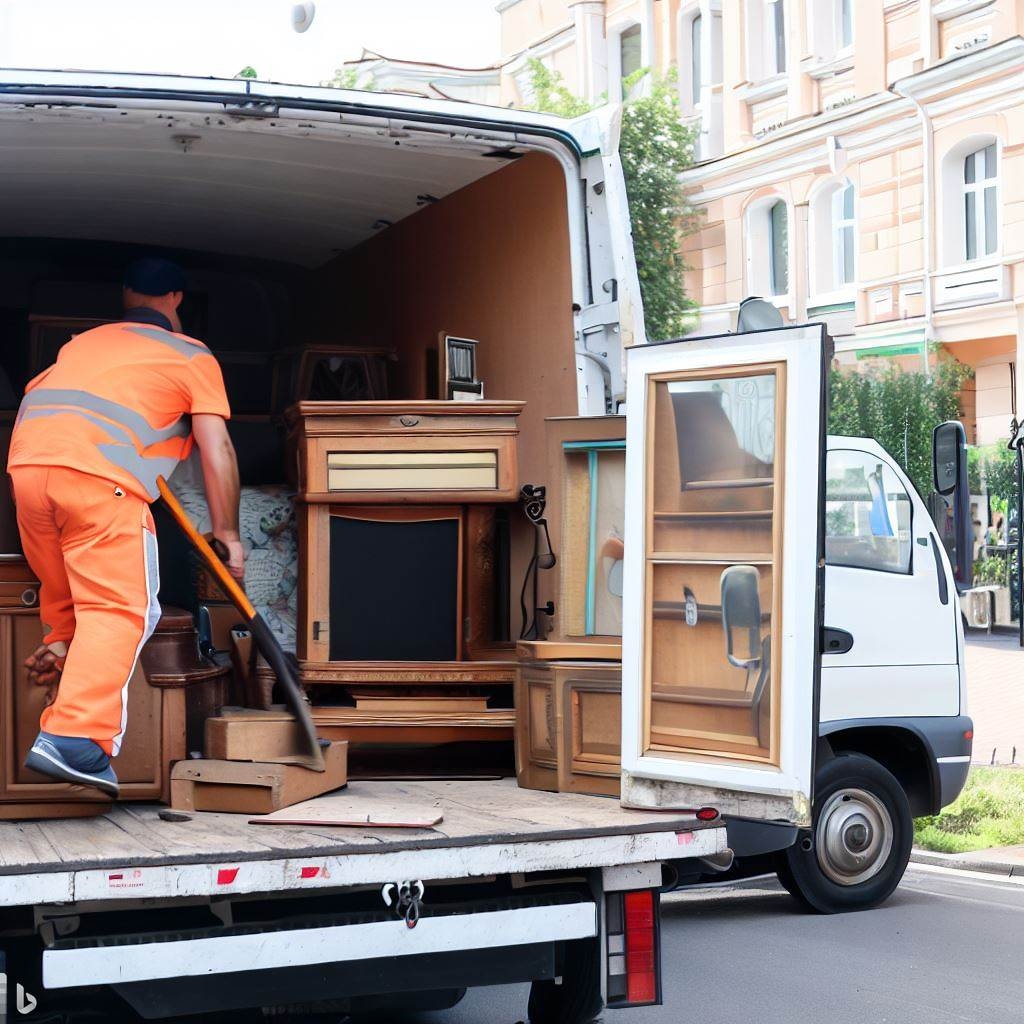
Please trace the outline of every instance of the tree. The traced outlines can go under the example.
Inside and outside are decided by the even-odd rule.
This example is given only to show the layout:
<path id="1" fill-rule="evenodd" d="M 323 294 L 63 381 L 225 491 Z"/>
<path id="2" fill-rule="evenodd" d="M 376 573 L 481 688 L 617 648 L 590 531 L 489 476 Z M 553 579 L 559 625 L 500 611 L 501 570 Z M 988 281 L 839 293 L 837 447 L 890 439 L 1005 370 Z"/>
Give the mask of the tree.
<path id="1" fill-rule="evenodd" d="M 375 87 L 371 79 L 360 83 L 361 70 L 355 67 L 343 67 L 336 70 L 334 76 L 328 81 L 321 82 L 322 86 L 326 87 L 344 89 L 356 89 L 364 91 L 375 91 Z"/>
<path id="2" fill-rule="evenodd" d="M 634 247 L 648 337 L 653 340 L 681 335 L 695 326 L 695 303 L 685 296 L 682 277 L 684 267 L 679 248 L 680 236 L 694 227 L 694 216 L 678 183 L 678 174 L 692 163 L 696 130 L 684 126 L 680 120 L 673 72 L 665 77 L 656 77 L 643 68 L 623 82 L 625 99 L 619 148 L 628 199 Z M 565 87 L 561 74 L 532 57 L 527 63 L 533 99 L 527 108 L 567 117 L 580 117 L 593 107 Z M 636 87 L 645 79 L 649 79 L 649 88 L 643 91 Z"/>
<path id="3" fill-rule="evenodd" d="M 953 360 L 940 363 L 932 374 L 904 371 L 893 365 L 871 373 L 832 371 L 829 433 L 874 438 L 898 461 L 923 496 L 929 495 L 933 489 L 931 463 L 932 431 L 939 423 L 959 417 L 959 392 L 971 374 L 969 367 Z"/>

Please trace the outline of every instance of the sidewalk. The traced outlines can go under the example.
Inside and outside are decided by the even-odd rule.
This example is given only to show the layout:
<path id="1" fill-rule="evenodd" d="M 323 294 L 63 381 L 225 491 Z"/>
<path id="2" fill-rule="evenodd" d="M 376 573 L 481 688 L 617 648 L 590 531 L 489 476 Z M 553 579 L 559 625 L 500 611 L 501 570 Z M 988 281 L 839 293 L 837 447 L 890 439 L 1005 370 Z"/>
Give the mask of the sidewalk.
<path id="1" fill-rule="evenodd" d="M 973 763 L 987 765 L 1024 764 L 1024 649 L 1019 648 L 1016 635 L 968 633 L 966 643 L 967 704 L 974 722 Z"/>
<path id="2" fill-rule="evenodd" d="M 911 855 L 911 863 L 991 873 L 1008 877 L 1024 877 L 1024 846 L 1015 846 L 988 849 L 959 854 L 946 854 L 914 849 Z"/>

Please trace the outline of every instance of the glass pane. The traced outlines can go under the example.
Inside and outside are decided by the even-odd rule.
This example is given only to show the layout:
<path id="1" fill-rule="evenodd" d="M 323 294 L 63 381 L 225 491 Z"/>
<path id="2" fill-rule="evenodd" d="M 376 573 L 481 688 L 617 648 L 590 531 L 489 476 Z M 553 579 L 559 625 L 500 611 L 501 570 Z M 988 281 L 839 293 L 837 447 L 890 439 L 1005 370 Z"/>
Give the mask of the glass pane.
<path id="1" fill-rule="evenodd" d="M 773 204 L 770 211 L 771 274 L 770 281 L 771 295 L 782 295 L 788 293 L 788 221 L 786 205 L 780 201 Z"/>
<path id="2" fill-rule="evenodd" d="M 778 413 L 782 383 L 774 367 L 752 373 L 724 372 L 712 377 L 680 376 L 653 383 L 651 492 L 648 497 L 648 572 L 650 601 L 645 614 L 650 644 L 647 748 L 653 751 L 686 751 L 733 759 L 772 760 L 774 731 L 772 659 L 778 597 L 773 572 L 776 556 L 773 528 Z"/>
<path id="3" fill-rule="evenodd" d="M 622 33 L 620 37 L 620 62 L 621 75 L 624 80 L 641 69 L 641 31 L 640 26 L 633 26 Z"/>
<path id="4" fill-rule="evenodd" d="M 840 46 L 844 48 L 852 45 L 853 41 L 853 0 L 840 0 Z"/>
<path id="5" fill-rule="evenodd" d="M 911 508 L 909 495 L 889 466 L 866 453 L 846 450 L 828 452 L 826 475 L 826 558 L 828 564 L 903 573 L 911 571 Z"/>
<path id="6" fill-rule="evenodd" d="M 966 184 L 972 184 L 976 182 L 975 174 L 976 158 L 977 154 L 973 153 L 967 156 L 965 160 L 964 180 Z"/>
<path id="7" fill-rule="evenodd" d="M 968 260 L 975 259 L 977 255 L 977 229 L 975 212 L 976 198 L 976 193 L 970 192 L 965 195 L 965 255 Z"/>
<path id="8" fill-rule="evenodd" d="M 854 270 L 854 228 L 848 225 L 841 229 L 842 263 L 842 273 L 838 283 L 846 285 L 853 282 L 855 277 Z"/>
<path id="9" fill-rule="evenodd" d="M 700 557 L 746 557 L 770 550 L 775 449 L 776 379 L 774 374 L 755 375 L 657 383 L 655 398 L 654 492 L 652 542 L 655 551 L 699 553 Z"/>
<path id="10" fill-rule="evenodd" d="M 991 179 L 997 177 L 997 159 L 996 144 L 992 143 L 983 150 L 985 164 L 984 169 L 983 179 Z"/>
<path id="11" fill-rule="evenodd" d="M 855 214 L 855 196 L 853 184 L 849 184 L 842 190 L 842 203 L 843 219 L 849 220 L 854 218 Z"/>
<path id="12" fill-rule="evenodd" d="M 992 254 L 996 251 L 998 239 L 997 218 L 997 188 L 992 186 L 984 189 L 984 232 L 985 244 L 984 248 L 985 254 Z"/>
<path id="13" fill-rule="evenodd" d="M 590 596 L 587 633 L 591 635 L 619 636 L 622 632 L 622 589 L 625 458 L 625 451 L 597 451 L 592 454 L 591 524 L 592 522 L 590 581 Z"/>
<path id="14" fill-rule="evenodd" d="M 702 17 L 699 13 L 693 19 L 691 23 L 691 44 L 692 64 L 691 87 L 691 100 L 694 105 L 700 102 L 702 81 L 702 47 L 701 43 Z"/>
<path id="15" fill-rule="evenodd" d="M 785 24 L 784 4 L 783 0 L 775 0 L 770 4 L 774 47 L 773 53 L 775 65 L 774 72 L 779 73 L 785 71 L 787 62 L 786 55 Z"/>
<path id="16" fill-rule="evenodd" d="M 659 564 L 652 566 L 650 746 L 655 749 L 693 750 L 720 755 L 740 754 L 763 760 L 770 756 L 772 688 L 771 673 L 773 575 L 771 565 Z M 723 614 L 723 577 L 730 581 L 728 632 Z"/>

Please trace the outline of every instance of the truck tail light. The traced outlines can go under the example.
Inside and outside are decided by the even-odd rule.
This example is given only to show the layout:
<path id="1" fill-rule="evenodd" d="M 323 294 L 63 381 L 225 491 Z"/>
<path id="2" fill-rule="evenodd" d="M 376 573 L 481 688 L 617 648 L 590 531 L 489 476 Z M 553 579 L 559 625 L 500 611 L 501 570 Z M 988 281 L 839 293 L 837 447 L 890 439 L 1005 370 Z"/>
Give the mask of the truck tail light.
<path id="1" fill-rule="evenodd" d="M 607 977 L 607 1004 L 610 1008 L 661 1004 L 660 938 L 660 906 L 658 890 L 638 890 L 627 892 L 614 892 L 606 895 Z"/>

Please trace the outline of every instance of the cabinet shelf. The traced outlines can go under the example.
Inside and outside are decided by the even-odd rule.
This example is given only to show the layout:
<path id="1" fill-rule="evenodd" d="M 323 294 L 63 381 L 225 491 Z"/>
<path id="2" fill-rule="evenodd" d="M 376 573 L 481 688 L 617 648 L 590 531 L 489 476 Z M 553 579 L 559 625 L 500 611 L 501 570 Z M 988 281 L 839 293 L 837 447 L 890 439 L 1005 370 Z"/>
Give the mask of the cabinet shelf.
<path id="1" fill-rule="evenodd" d="M 683 490 L 731 489 L 772 487 L 774 483 L 774 477 L 756 477 L 754 478 L 744 478 L 713 480 L 696 480 L 683 482 Z"/>
<path id="2" fill-rule="evenodd" d="M 734 553 L 714 552 L 670 551 L 653 551 L 647 557 L 648 562 L 669 564 L 676 563 L 739 565 L 756 565 L 760 564 L 771 565 L 774 560 L 771 553 L 752 553 L 744 555 L 738 555 Z"/>
<path id="3" fill-rule="evenodd" d="M 655 521 L 671 522 L 680 521 L 704 521 L 728 523 L 732 521 L 753 522 L 771 522 L 773 511 L 769 509 L 761 510 L 754 510 L 718 511 L 659 511 L 655 510 L 653 514 Z"/>

